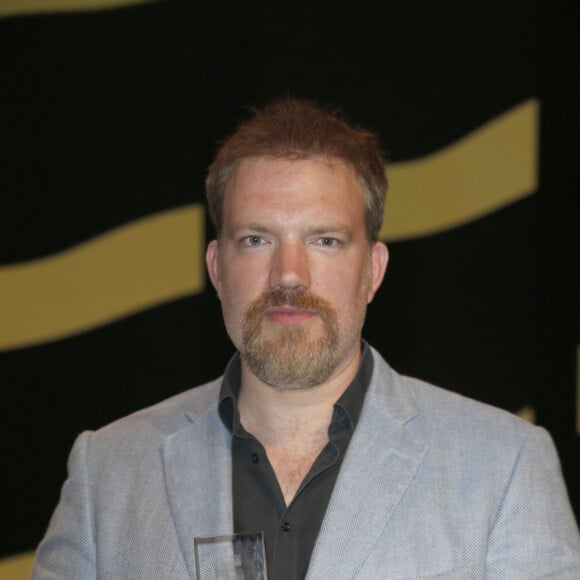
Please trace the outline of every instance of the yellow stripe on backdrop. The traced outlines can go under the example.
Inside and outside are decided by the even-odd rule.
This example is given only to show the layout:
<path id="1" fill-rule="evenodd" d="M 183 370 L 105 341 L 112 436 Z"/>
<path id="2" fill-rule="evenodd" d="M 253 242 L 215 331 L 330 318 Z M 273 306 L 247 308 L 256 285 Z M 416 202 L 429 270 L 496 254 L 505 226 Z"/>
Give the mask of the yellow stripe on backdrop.
<path id="1" fill-rule="evenodd" d="M 34 554 L 33 552 L 29 552 L 8 557 L 0 560 L 0 580 L 25 580 L 29 578 L 32 567 Z"/>
<path id="2" fill-rule="evenodd" d="M 53 256 L 26 263 L 0 267 L 0 349 L 16 348 L 49 341 L 85 331 L 156 305 L 202 291 L 205 283 L 205 273 L 203 257 L 205 238 L 205 220 L 202 205 L 191 205 L 144 218 Z"/>
<path id="3" fill-rule="evenodd" d="M 85 331 L 173 299 L 202 292 L 204 285 L 204 211 L 201 205 L 187 206 L 134 222 L 59 254 L 32 262 L 0 267 L 0 350 L 23 347 L 61 338 Z M 391 186 L 381 236 L 386 241 L 415 238 L 461 225 L 490 213 L 534 192 L 537 187 L 537 120 L 539 107 L 536 101 L 530 100 L 484 125 L 456 143 L 423 158 L 393 165 L 389 172 Z"/>
<path id="4" fill-rule="evenodd" d="M 413 238 L 446 230 L 462 225 L 493 212 L 535 192 L 537 188 L 538 131 L 539 105 L 536 100 L 531 99 L 496 118 L 454 143 L 423 158 L 393 165 L 388 174 L 390 184 L 384 224 L 380 234 L 383 240 L 389 241 Z"/>
<path id="5" fill-rule="evenodd" d="M 104 10 L 123 7 L 138 4 L 150 3 L 157 0 L 0 0 L 0 18 L 5 17 L 46 13 L 69 12 L 77 12 L 97 10 Z"/>

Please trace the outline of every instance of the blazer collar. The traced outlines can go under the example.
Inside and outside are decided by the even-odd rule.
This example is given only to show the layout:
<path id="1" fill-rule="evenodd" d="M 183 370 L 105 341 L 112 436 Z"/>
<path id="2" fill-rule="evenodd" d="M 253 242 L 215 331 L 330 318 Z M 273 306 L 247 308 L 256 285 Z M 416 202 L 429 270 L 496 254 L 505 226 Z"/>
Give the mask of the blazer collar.
<path id="1" fill-rule="evenodd" d="M 213 398 L 213 402 L 204 410 L 189 409 L 185 412 L 193 422 L 165 439 L 162 450 L 167 490 L 171 511 L 183 552 L 191 577 L 196 579 L 195 552 L 194 541 L 195 537 L 210 537 L 233 534 L 233 511 L 232 507 L 230 435 L 219 418 L 217 410 L 217 399 L 218 387 L 206 393 Z"/>
<path id="2" fill-rule="evenodd" d="M 426 442 L 418 438 L 406 425 L 419 413 L 413 398 L 403 386 L 398 377 L 377 352 L 373 351 L 375 367 L 359 423 L 351 441 L 338 478 L 314 549 L 307 576 L 307 580 L 332 578 L 336 580 L 355 577 L 374 544 L 390 521 L 412 480 L 428 449 Z"/>

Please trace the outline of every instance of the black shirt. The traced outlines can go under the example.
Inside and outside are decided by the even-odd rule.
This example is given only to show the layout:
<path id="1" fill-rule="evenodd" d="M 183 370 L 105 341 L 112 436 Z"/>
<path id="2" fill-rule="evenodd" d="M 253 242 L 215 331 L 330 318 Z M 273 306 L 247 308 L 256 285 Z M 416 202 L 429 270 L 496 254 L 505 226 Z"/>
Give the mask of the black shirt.
<path id="1" fill-rule="evenodd" d="M 372 355 L 367 344 L 363 342 L 361 363 L 356 376 L 349 387 L 335 404 L 332 419 L 328 429 L 329 442 L 322 451 L 301 484 L 290 505 L 286 505 L 276 477 L 261 443 L 245 430 L 240 421 L 237 404 L 241 375 L 239 353 L 234 356 L 226 369 L 221 387 L 219 410 L 222 421 L 232 434 L 232 484 L 234 519 L 234 532 L 264 532 L 270 580 L 301 580 L 305 577 L 314 545 L 347 448 L 359 418 L 373 369 Z"/>

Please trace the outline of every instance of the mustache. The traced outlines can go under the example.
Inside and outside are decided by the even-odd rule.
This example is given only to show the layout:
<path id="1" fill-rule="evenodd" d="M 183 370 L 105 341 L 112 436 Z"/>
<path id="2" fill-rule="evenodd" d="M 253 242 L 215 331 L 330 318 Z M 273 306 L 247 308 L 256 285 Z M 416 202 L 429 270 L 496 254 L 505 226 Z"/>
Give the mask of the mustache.
<path id="1" fill-rule="evenodd" d="M 275 288 L 270 289 L 265 292 L 253 302 L 248 310 L 248 314 L 254 314 L 262 313 L 268 308 L 280 306 L 285 306 L 302 309 L 316 310 L 321 313 L 325 314 L 333 310 L 330 303 L 318 296 L 301 289 L 291 289 Z"/>

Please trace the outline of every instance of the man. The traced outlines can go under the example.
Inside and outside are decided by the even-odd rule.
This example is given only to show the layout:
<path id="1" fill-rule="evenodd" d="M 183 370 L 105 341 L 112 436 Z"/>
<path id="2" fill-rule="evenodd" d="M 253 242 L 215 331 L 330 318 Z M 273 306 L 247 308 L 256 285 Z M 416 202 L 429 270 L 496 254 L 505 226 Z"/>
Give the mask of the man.
<path id="1" fill-rule="evenodd" d="M 210 169 L 207 184 L 208 202 L 218 236 L 207 248 L 207 271 L 221 301 L 226 328 L 237 351 L 221 378 L 78 438 L 73 449 L 61 500 L 37 554 L 32 578 L 196 578 L 196 563 L 203 579 L 213 563 L 196 562 L 194 539 L 263 531 L 271 579 L 477 579 L 580 578 L 580 540 L 551 441 L 546 432 L 509 414 L 398 374 L 360 336 L 367 306 L 381 283 L 389 260 L 386 246 L 378 240 L 385 193 L 384 161 L 375 136 L 308 102 L 283 100 L 254 113 L 223 145 Z"/>

